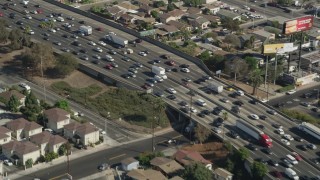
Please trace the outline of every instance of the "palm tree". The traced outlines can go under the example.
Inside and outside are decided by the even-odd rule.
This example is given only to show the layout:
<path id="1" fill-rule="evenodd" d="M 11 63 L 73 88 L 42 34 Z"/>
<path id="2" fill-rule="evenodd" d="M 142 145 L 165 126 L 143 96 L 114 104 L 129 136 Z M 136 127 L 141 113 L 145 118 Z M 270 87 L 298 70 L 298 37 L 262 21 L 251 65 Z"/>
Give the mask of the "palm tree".
<path id="1" fill-rule="evenodd" d="M 223 121 L 222 125 L 223 137 L 223 141 L 225 138 L 225 134 L 224 127 L 225 121 L 228 121 L 228 113 L 226 112 L 223 113 L 223 119 L 222 117 Z"/>
<path id="2" fill-rule="evenodd" d="M 251 94 L 255 95 L 256 93 L 257 86 L 258 88 L 263 82 L 262 71 L 259 69 L 257 69 L 249 73 L 250 80 L 253 87 L 253 93 Z"/>
<path id="3" fill-rule="evenodd" d="M 254 47 L 255 37 L 256 36 L 251 36 L 249 40 L 251 47 Z"/>
<path id="4" fill-rule="evenodd" d="M 196 94 L 194 90 L 192 89 L 191 88 L 187 94 L 191 95 L 190 96 L 190 103 L 189 118 L 189 125 L 192 121 L 192 114 L 191 109 L 193 106 L 192 107 L 193 103 L 193 98 Z M 190 131 L 190 142 L 191 140 L 191 129 Z"/>

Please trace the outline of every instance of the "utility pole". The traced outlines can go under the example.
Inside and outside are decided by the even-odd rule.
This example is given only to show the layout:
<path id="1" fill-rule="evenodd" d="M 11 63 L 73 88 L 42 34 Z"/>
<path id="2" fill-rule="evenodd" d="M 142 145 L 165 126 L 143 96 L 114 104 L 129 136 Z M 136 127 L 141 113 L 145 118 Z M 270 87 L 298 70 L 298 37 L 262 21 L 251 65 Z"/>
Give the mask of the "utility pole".
<path id="1" fill-rule="evenodd" d="M 278 57 L 277 59 L 278 55 L 278 50 L 275 55 L 275 62 L 274 75 L 274 86 L 276 84 L 276 80 L 277 68 L 277 63 Z"/>
<path id="2" fill-rule="evenodd" d="M 152 152 L 156 151 L 155 150 L 154 137 L 154 122 L 156 118 L 155 113 L 155 104 L 153 101 L 152 105 L 153 103 L 153 118 L 151 124 L 152 128 L 151 126 L 152 130 Z"/>
<path id="3" fill-rule="evenodd" d="M 105 127 L 106 137 L 107 135 L 107 120 L 110 119 L 110 112 L 107 112 L 107 119 L 105 119 Z"/>
<path id="4" fill-rule="evenodd" d="M 265 78 L 264 87 L 266 87 L 267 80 L 268 66 L 268 60 L 269 56 L 266 56 L 266 60 L 265 69 Z"/>

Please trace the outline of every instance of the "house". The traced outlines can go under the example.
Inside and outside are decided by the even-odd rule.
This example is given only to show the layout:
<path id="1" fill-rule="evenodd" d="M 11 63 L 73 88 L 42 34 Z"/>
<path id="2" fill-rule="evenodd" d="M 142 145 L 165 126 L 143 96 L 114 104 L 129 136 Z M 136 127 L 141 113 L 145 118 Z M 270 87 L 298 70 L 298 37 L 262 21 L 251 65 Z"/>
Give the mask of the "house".
<path id="1" fill-rule="evenodd" d="M 195 29 L 207 29 L 210 24 L 210 21 L 203 17 L 200 17 L 195 19 L 191 19 L 189 20 L 190 26 L 191 24 L 194 28 Z"/>
<path id="2" fill-rule="evenodd" d="M 261 29 L 259 30 L 253 31 L 252 33 L 256 38 L 260 40 L 264 43 L 264 42 L 268 42 L 270 40 L 274 40 L 275 38 L 275 34 L 273 33 L 268 32 L 263 29 Z"/>
<path id="3" fill-rule="evenodd" d="M 151 15 L 151 12 L 154 8 L 148 5 L 144 4 L 142 4 L 141 6 L 140 4 L 139 11 L 145 13 L 149 15 Z"/>
<path id="4" fill-rule="evenodd" d="M 41 155 L 45 155 L 46 153 L 51 152 L 58 153 L 59 148 L 68 141 L 62 137 L 58 135 L 53 135 L 47 131 L 42 132 L 42 133 L 34 135 L 30 137 L 30 142 L 31 142 L 37 145 L 40 149 L 40 153 Z"/>
<path id="5" fill-rule="evenodd" d="M 187 13 L 183 11 L 178 9 L 176 9 L 167 13 L 162 14 L 159 16 L 160 20 L 160 22 L 165 23 L 166 23 L 172 20 L 177 20 L 181 19 L 182 16 L 186 14 Z"/>
<path id="6" fill-rule="evenodd" d="M 181 31 L 181 30 L 185 30 L 190 31 L 192 30 L 192 26 L 188 25 L 188 24 L 177 21 L 170 21 L 166 24 L 173 26 L 174 26 Z"/>
<path id="7" fill-rule="evenodd" d="M 202 0 L 202 4 L 211 4 L 217 2 L 219 0 Z"/>
<path id="8" fill-rule="evenodd" d="M 182 180 L 184 179 L 178 176 L 175 176 L 169 179 L 170 180 Z"/>
<path id="9" fill-rule="evenodd" d="M 140 6 L 144 5 L 148 5 L 151 4 L 151 1 L 147 0 L 135 0 L 134 3 L 135 4 L 136 4 Z"/>
<path id="10" fill-rule="evenodd" d="M 0 145 L 2 145 L 11 141 L 11 133 L 12 131 L 3 126 L 0 126 Z"/>
<path id="11" fill-rule="evenodd" d="M 246 34 L 239 36 L 240 44 L 240 48 L 245 48 L 245 46 L 248 40 L 249 42 L 250 40 L 253 35 L 251 34 Z M 252 45 L 253 50 L 254 49 L 257 49 L 261 47 L 263 43 L 262 42 L 261 40 L 257 39 L 255 39 Z"/>
<path id="12" fill-rule="evenodd" d="M 166 32 L 168 33 L 166 34 L 171 34 L 181 31 L 176 27 L 171 25 L 161 24 L 160 25 L 156 25 L 157 28 Z"/>
<path id="13" fill-rule="evenodd" d="M 105 12 L 110 14 L 112 19 L 117 20 L 122 14 L 126 13 L 126 10 L 122 9 L 117 6 L 108 6 L 110 7 L 106 7 Z"/>
<path id="14" fill-rule="evenodd" d="M 18 107 L 20 107 L 24 106 L 25 102 L 25 100 L 26 96 L 20 93 L 19 91 L 15 90 L 9 90 L 11 91 L 7 91 L 0 93 L 0 98 L 2 98 L 6 101 L 4 102 L 8 102 L 12 96 L 15 96 L 19 102 L 20 104 L 20 106 Z"/>
<path id="15" fill-rule="evenodd" d="M 117 5 L 120 9 L 121 9 L 127 12 L 132 13 L 137 13 L 139 8 L 138 6 L 131 4 L 131 2 L 129 1 L 124 1 L 120 3 Z"/>
<path id="16" fill-rule="evenodd" d="M 231 20 L 236 20 L 241 21 L 241 15 L 235 13 L 227 10 L 222 9 L 220 10 L 216 13 L 221 19 L 228 18 L 233 19 Z"/>
<path id="17" fill-rule="evenodd" d="M 189 14 L 201 14 L 202 12 L 202 10 L 198 8 L 194 7 L 189 7 L 186 12 Z"/>
<path id="18" fill-rule="evenodd" d="M 62 109 L 58 108 L 50 108 L 52 109 L 45 110 L 44 113 L 45 117 L 46 117 L 48 122 L 47 123 L 47 127 L 53 130 L 54 131 L 58 132 L 62 132 L 64 126 L 70 123 L 70 113 Z"/>
<path id="19" fill-rule="evenodd" d="M 139 161 L 131 157 L 127 158 L 121 161 L 121 165 L 123 170 L 128 171 L 130 171 L 134 169 L 138 169 L 139 165 Z"/>
<path id="20" fill-rule="evenodd" d="M 308 35 L 311 41 L 312 40 L 320 40 L 320 30 L 317 28 L 313 28 L 308 31 Z"/>
<path id="21" fill-rule="evenodd" d="M 135 19 L 135 18 L 128 14 L 122 14 L 118 20 L 120 22 L 124 24 L 130 24 L 134 23 Z"/>
<path id="22" fill-rule="evenodd" d="M 83 145 L 90 145 L 91 143 L 95 143 L 99 141 L 99 129 L 97 128 L 93 125 L 89 123 L 79 124 L 81 123 L 74 122 L 64 126 L 64 136 L 69 139 L 72 139 L 73 141 L 77 141 L 78 145 L 80 143 Z"/>
<path id="23" fill-rule="evenodd" d="M 209 15 L 202 15 L 203 17 L 210 21 L 210 23 L 216 23 L 218 25 L 222 24 L 221 23 L 221 18 L 219 16 Z"/>
<path id="24" fill-rule="evenodd" d="M 215 40 L 211 37 L 207 37 L 209 38 L 206 38 L 202 41 L 207 44 L 212 44 L 214 41 Z"/>
<path id="25" fill-rule="evenodd" d="M 154 157 L 150 162 L 150 163 L 154 168 L 156 170 L 160 171 L 165 175 L 169 177 L 173 177 L 173 176 L 181 174 L 181 173 L 184 169 L 181 165 L 174 160 L 173 159 L 169 159 L 164 157 Z"/>
<path id="26" fill-rule="evenodd" d="M 282 16 L 273 16 L 275 17 L 271 17 L 267 19 L 267 24 L 273 27 L 280 29 L 282 29 L 285 22 L 289 20 L 289 19 Z"/>
<path id="27" fill-rule="evenodd" d="M 127 177 L 132 179 L 135 180 L 164 180 L 168 179 L 160 172 L 152 169 L 143 170 L 145 169 L 134 169 L 127 173 Z"/>
<path id="28" fill-rule="evenodd" d="M 226 170 L 222 168 L 217 168 L 216 170 L 215 168 L 213 175 L 214 173 L 214 178 L 217 180 L 232 180 L 233 176 L 233 174 Z"/>
<path id="29" fill-rule="evenodd" d="M 27 160 L 32 158 L 33 162 L 36 162 L 40 156 L 40 149 L 34 144 L 29 141 L 22 141 L 20 142 L 15 140 L 13 141 L 12 141 L 3 145 L 2 146 L 2 153 L 9 159 L 16 163 L 20 162 L 21 164 L 25 165 Z"/>
<path id="30" fill-rule="evenodd" d="M 184 3 L 183 1 L 178 1 L 176 2 L 172 2 L 173 5 L 177 8 L 183 7 Z"/>
<path id="31" fill-rule="evenodd" d="M 18 140 L 19 141 L 25 138 L 29 138 L 29 137 L 42 132 L 42 126 L 34 122 L 30 122 L 23 118 L 20 118 L 13 120 L 6 123 L 6 127 L 12 131 L 12 136 Z"/>
<path id="32" fill-rule="evenodd" d="M 182 150 L 178 150 L 173 156 L 175 160 L 184 166 L 186 166 L 194 162 L 202 163 L 202 164 L 206 166 L 207 169 L 212 170 L 212 163 L 209 161 L 203 158 L 199 152 L 194 151 Z"/>
<path id="33" fill-rule="evenodd" d="M 207 9 L 211 12 L 210 13 L 214 14 L 215 16 L 216 14 L 220 9 L 220 5 L 216 3 L 214 4 L 205 4 L 202 6 L 202 10 Z"/>

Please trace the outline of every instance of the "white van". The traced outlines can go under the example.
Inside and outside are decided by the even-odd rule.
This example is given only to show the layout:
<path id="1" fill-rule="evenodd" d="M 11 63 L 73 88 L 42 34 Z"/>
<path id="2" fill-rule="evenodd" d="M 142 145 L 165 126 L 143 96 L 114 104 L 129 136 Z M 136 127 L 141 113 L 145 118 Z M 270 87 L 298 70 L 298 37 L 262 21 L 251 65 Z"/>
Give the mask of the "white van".
<path id="1" fill-rule="evenodd" d="M 113 57 L 109 55 L 106 55 L 105 57 L 107 61 L 112 62 L 114 61 Z"/>
<path id="2" fill-rule="evenodd" d="M 298 162 L 293 156 L 288 154 L 287 156 L 286 154 L 286 159 L 291 163 L 294 165 L 299 163 Z"/>
<path id="3" fill-rule="evenodd" d="M 200 106 L 206 106 L 207 105 L 205 101 L 201 99 L 199 99 L 195 102 Z"/>
<path id="4" fill-rule="evenodd" d="M 285 173 L 290 179 L 299 180 L 299 177 L 298 177 L 296 172 L 290 168 L 286 168 L 285 171 Z"/>

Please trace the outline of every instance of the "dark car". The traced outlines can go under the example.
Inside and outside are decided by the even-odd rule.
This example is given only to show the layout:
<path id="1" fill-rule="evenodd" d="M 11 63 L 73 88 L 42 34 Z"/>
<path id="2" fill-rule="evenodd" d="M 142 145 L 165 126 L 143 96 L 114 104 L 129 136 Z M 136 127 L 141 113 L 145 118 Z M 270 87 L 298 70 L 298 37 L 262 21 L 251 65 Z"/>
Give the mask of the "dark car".
<path id="1" fill-rule="evenodd" d="M 89 52 L 85 49 L 81 49 L 80 52 L 86 54 Z"/>
<path id="2" fill-rule="evenodd" d="M 271 159 L 267 162 L 271 165 L 274 166 L 278 166 L 279 165 L 277 161 Z"/>
<path id="3" fill-rule="evenodd" d="M 174 72 L 178 72 L 178 69 L 176 68 L 172 68 L 171 71 Z"/>
<path id="4" fill-rule="evenodd" d="M 85 21 L 79 21 L 80 24 L 85 24 Z"/>
<path id="5" fill-rule="evenodd" d="M 189 104 L 188 103 L 184 101 L 182 101 L 179 103 L 181 106 L 185 106 Z"/>
<path id="6" fill-rule="evenodd" d="M 71 45 L 79 46 L 83 45 L 79 42 L 77 41 L 75 41 L 71 43 L 73 44 Z"/>
<path id="7" fill-rule="evenodd" d="M 155 65 L 157 63 L 155 62 L 151 60 L 152 61 L 148 61 L 149 64 Z"/>
<path id="8" fill-rule="evenodd" d="M 23 25 L 24 23 L 23 22 L 19 20 L 19 21 L 16 22 L 17 25 Z"/>
<path id="9" fill-rule="evenodd" d="M 203 110 L 200 112 L 206 115 L 209 115 L 210 113 L 210 111 L 208 110 Z"/>
<path id="10" fill-rule="evenodd" d="M 172 95 L 168 95 L 167 98 L 171 100 L 175 100 L 176 98 L 176 96 L 171 94 Z"/>
<path id="11" fill-rule="evenodd" d="M 140 39 L 136 39 L 135 42 L 137 43 L 141 43 L 143 41 Z"/>
<path id="12" fill-rule="evenodd" d="M 265 129 L 265 126 L 260 124 L 258 125 L 257 126 L 257 127 L 263 130 Z"/>
<path id="13" fill-rule="evenodd" d="M 281 179 L 283 177 L 281 173 L 278 171 L 273 171 L 271 174 L 275 177 L 279 179 Z"/>
<path id="14" fill-rule="evenodd" d="M 307 145 L 301 145 L 297 146 L 302 150 L 305 151 L 309 150 L 308 149 Z"/>
<path id="15" fill-rule="evenodd" d="M 235 101 L 234 104 L 239 106 L 243 106 L 245 104 L 241 101 Z"/>
<path id="16" fill-rule="evenodd" d="M 299 142 L 303 142 L 304 140 L 304 139 L 298 136 L 294 136 L 293 138 L 297 141 Z"/>
<path id="17" fill-rule="evenodd" d="M 185 113 L 189 113 L 190 112 L 190 108 L 182 107 L 184 108 L 180 108 L 181 111 Z"/>
<path id="18" fill-rule="evenodd" d="M 258 148 L 252 144 L 251 143 L 247 145 L 247 148 L 253 151 L 259 150 L 258 149 Z"/>
<path id="19" fill-rule="evenodd" d="M 187 64 L 182 64 L 181 63 L 180 68 L 189 68 L 191 66 Z"/>
<path id="20" fill-rule="evenodd" d="M 279 103 L 272 105 L 277 108 L 280 108 L 285 106 L 285 103 Z"/>
<path id="21" fill-rule="evenodd" d="M 267 118 L 268 117 L 264 115 L 260 115 L 259 118 L 263 120 L 266 120 Z"/>
<path id="22" fill-rule="evenodd" d="M 230 136 L 235 139 L 239 138 L 238 132 L 237 134 L 235 131 L 231 130 L 230 132 Z"/>
<path id="23" fill-rule="evenodd" d="M 163 97 L 163 93 L 161 92 L 155 92 L 154 94 L 159 97 Z"/>
<path id="24" fill-rule="evenodd" d="M 110 50 L 109 53 L 113 55 L 116 55 L 118 53 L 114 50 Z"/>
<path id="25" fill-rule="evenodd" d="M 71 37 L 70 36 L 66 34 L 63 34 L 62 37 L 67 38 Z"/>
<path id="26" fill-rule="evenodd" d="M 166 59 L 170 59 L 170 55 L 164 54 L 160 56 L 161 58 Z"/>
<path id="27" fill-rule="evenodd" d="M 318 112 L 319 109 L 317 108 L 311 108 L 311 111 L 316 112 Z"/>
<path id="28" fill-rule="evenodd" d="M 272 149 L 267 148 L 263 148 L 261 151 L 269 155 L 272 155 L 273 154 L 271 150 Z"/>
<path id="29" fill-rule="evenodd" d="M 100 64 L 100 61 L 96 60 L 93 60 L 92 63 L 96 64 Z"/>
<path id="30" fill-rule="evenodd" d="M 253 100 L 251 100 L 248 102 L 255 105 L 258 104 L 258 101 L 252 99 Z"/>
<path id="31" fill-rule="evenodd" d="M 123 74 L 122 77 L 126 79 L 129 79 L 131 77 L 127 74 Z"/>
<path id="32" fill-rule="evenodd" d="M 198 113 L 197 115 L 202 118 L 204 118 L 206 115 L 203 113 Z"/>
<path id="33" fill-rule="evenodd" d="M 161 63 L 161 61 L 157 59 L 155 59 L 154 62 L 157 63 Z"/>
<path id="34" fill-rule="evenodd" d="M 80 53 L 76 51 L 71 52 L 75 55 L 79 55 Z"/>

